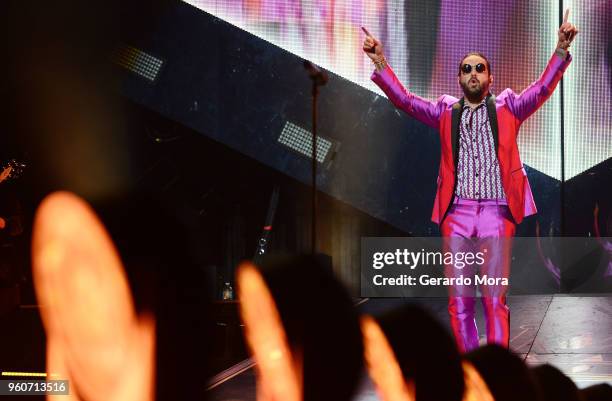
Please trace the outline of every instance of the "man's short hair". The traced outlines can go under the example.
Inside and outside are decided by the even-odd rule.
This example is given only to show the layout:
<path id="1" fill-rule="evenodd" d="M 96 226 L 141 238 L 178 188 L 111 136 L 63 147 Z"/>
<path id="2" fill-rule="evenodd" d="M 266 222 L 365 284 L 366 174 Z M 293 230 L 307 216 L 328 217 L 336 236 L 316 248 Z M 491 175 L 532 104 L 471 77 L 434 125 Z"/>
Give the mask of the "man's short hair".
<path id="1" fill-rule="evenodd" d="M 478 56 L 484 59 L 485 60 L 488 73 L 488 75 L 491 75 L 491 70 L 490 63 L 487 57 L 483 54 L 479 52 L 470 52 L 466 54 L 465 54 L 460 61 L 458 69 L 458 76 L 460 76 L 462 71 L 461 68 L 465 59 L 470 56 Z"/>

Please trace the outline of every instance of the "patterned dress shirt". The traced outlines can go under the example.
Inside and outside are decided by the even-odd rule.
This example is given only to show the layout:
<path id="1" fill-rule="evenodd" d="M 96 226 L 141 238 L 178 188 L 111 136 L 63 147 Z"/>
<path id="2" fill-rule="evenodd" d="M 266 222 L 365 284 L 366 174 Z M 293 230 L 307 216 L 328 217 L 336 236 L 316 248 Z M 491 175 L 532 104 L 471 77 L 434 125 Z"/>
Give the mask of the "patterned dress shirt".
<path id="1" fill-rule="evenodd" d="M 460 126 L 460 136 L 457 183 L 455 194 L 461 198 L 470 199 L 506 199 L 502 184 L 498 159 L 495 150 L 493 136 L 484 98 L 481 103 L 472 110 L 467 104 L 463 107 Z"/>

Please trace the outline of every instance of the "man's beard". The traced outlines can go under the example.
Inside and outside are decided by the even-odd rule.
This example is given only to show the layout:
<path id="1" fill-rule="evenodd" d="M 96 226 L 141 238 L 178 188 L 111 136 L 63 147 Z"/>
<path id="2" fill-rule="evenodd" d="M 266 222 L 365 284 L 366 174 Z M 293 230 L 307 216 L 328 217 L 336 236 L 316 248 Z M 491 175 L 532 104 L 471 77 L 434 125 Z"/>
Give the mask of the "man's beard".
<path id="1" fill-rule="evenodd" d="M 461 86 L 463 90 L 465 96 L 469 99 L 477 99 L 481 98 L 485 90 L 484 84 L 483 86 L 479 81 L 477 85 L 470 87 L 470 80 L 466 83 L 461 82 Z"/>

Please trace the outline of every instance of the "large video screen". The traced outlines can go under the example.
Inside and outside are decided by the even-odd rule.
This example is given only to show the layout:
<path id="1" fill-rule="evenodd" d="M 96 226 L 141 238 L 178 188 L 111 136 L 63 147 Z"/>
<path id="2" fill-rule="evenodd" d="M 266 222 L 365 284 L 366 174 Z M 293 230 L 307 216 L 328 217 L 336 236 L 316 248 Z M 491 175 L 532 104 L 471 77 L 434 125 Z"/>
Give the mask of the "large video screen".
<path id="1" fill-rule="evenodd" d="M 564 7 L 570 7 L 573 21 L 581 31 L 573 48 L 574 64 L 567 70 L 564 88 L 565 166 L 566 178 L 570 178 L 611 157 L 612 157 L 612 0 L 602 0 L 584 1 L 564 0 Z"/>
<path id="2" fill-rule="evenodd" d="M 419 95 L 433 99 L 443 94 L 462 95 L 456 79 L 458 63 L 462 56 L 469 51 L 481 51 L 491 60 L 494 79 L 493 92 L 499 93 L 508 86 L 519 93 L 542 72 L 555 47 L 561 16 L 560 1 L 495 1 L 475 0 L 463 2 L 447 0 L 358 0 L 354 1 L 312 0 L 301 1 L 281 0 L 189 0 L 187 2 L 297 55 L 310 60 L 339 75 L 378 93 L 382 92 L 369 80 L 373 65 L 360 49 L 364 36 L 359 27 L 364 26 L 384 43 L 386 55 L 396 74 L 408 89 Z M 569 179 L 612 156 L 612 0 L 583 2 L 566 0 L 562 7 L 570 7 L 570 19 L 581 31 L 572 49 L 574 59 L 564 79 L 563 105 L 559 89 L 543 107 L 523 125 L 519 139 L 519 146 L 524 163 L 556 179 L 562 178 L 562 131 L 564 136 L 565 180 Z"/>

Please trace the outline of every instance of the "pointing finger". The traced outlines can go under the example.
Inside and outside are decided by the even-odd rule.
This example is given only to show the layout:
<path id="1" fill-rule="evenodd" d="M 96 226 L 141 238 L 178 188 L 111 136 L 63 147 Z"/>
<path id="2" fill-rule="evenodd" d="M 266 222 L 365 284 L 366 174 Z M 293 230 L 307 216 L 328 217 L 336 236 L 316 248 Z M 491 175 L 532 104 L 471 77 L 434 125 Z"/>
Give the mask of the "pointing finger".
<path id="1" fill-rule="evenodd" d="M 569 8 L 565 11 L 563 19 L 563 23 L 566 23 L 568 20 L 569 12 Z"/>
<path id="2" fill-rule="evenodd" d="M 366 35 L 366 36 L 371 37 L 372 37 L 372 36 L 366 28 L 362 26 L 361 28 L 362 30 Z"/>

